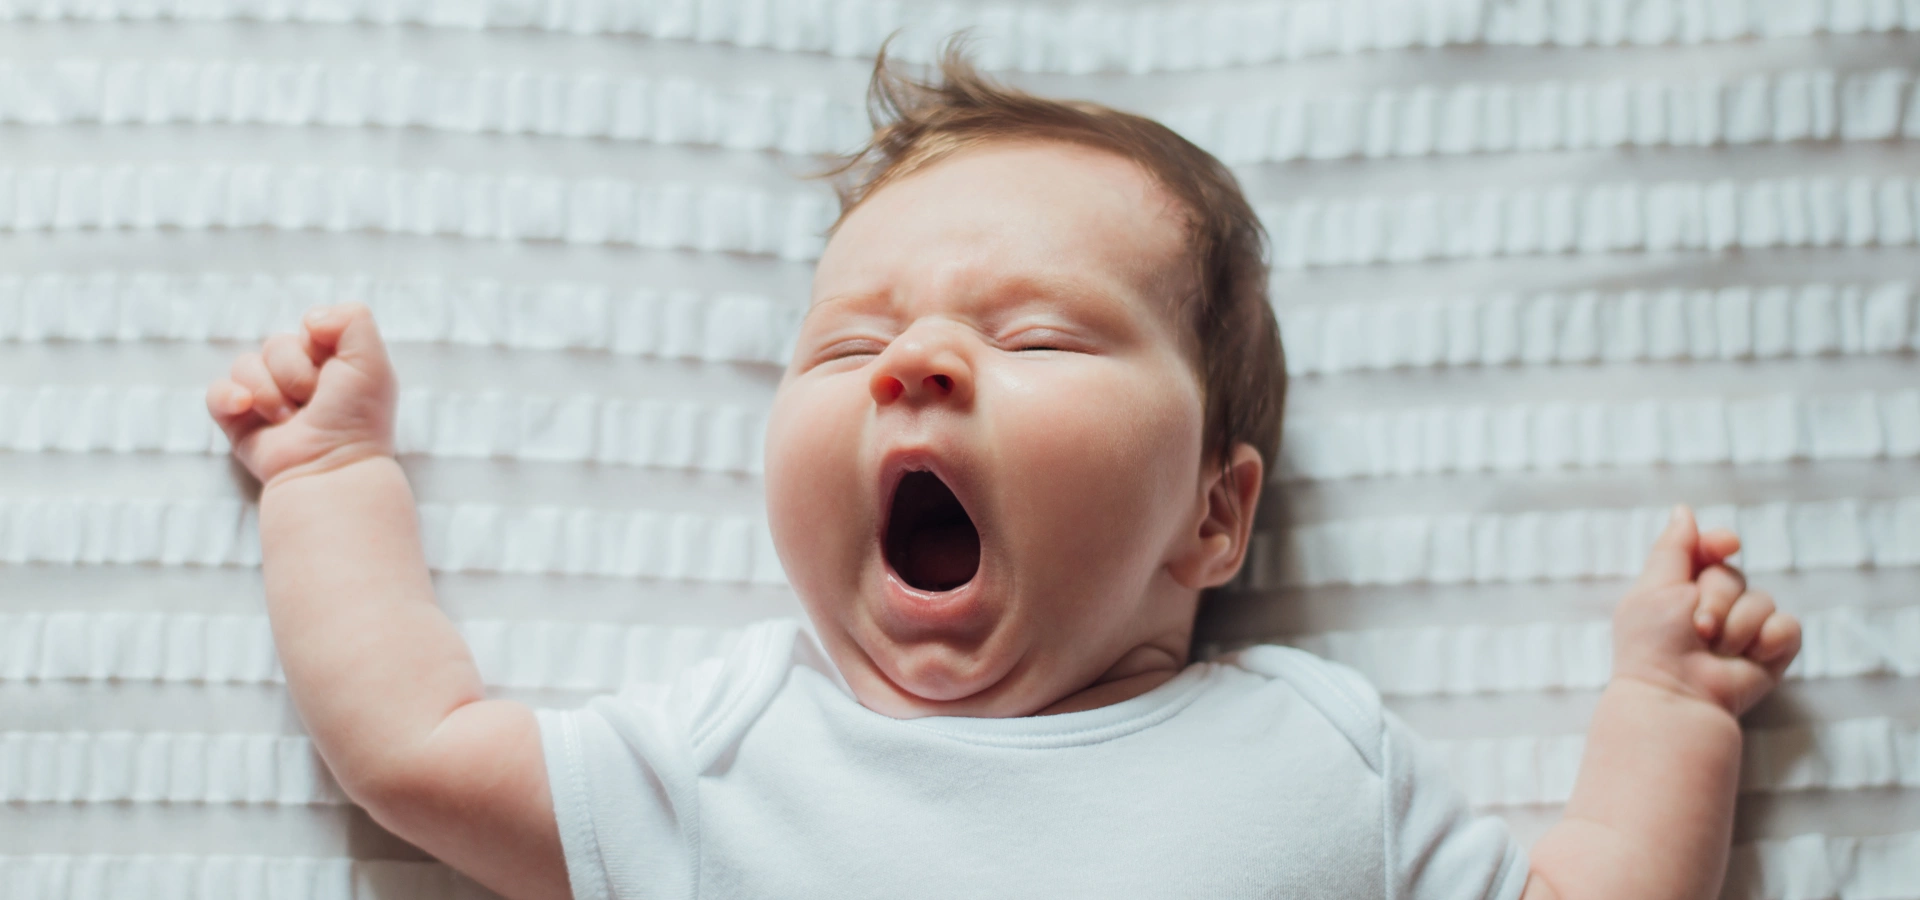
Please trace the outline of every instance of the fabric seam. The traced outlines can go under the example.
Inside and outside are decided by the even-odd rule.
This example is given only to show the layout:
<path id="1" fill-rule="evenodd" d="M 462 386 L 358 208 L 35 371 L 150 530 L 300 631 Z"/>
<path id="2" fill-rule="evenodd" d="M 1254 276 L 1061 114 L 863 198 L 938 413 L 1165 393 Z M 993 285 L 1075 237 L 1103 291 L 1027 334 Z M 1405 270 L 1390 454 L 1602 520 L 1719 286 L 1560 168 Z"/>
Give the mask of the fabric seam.
<path id="1" fill-rule="evenodd" d="M 562 749 L 566 757 L 568 803 L 587 812 L 588 826 L 584 835 L 588 857 L 597 868 L 599 894 L 611 896 L 611 890 L 608 882 L 606 862 L 599 846 L 597 837 L 601 826 L 596 811 L 590 802 L 584 781 L 586 760 L 579 744 L 576 724 L 572 716 L 563 714 L 561 718 Z M 577 886 L 570 885 L 570 890 L 577 890 Z"/>
<path id="2" fill-rule="evenodd" d="M 1392 821 L 1391 810 L 1393 792 L 1386 773 L 1392 771 L 1391 744 L 1388 740 L 1384 717 L 1382 717 L 1382 724 L 1377 738 L 1382 771 L 1377 774 L 1381 789 L 1379 812 L 1380 818 L 1380 845 L 1383 885 L 1383 896 L 1391 900 L 1399 900 L 1397 871 L 1391 850 L 1393 842 L 1390 830 Z"/>
<path id="3" fill-rule="evenodd" d="M 1493 897 L 1498 898 L 1504 898 L 1510 896 L 1519 896 L 1519 892 L 1510 892 L 1508 888 L 1509 882 L 1513 876 L 1514 862 L 1513 852 L 1518 849 L 1524 853 L 1524 848 L 1519 848 L 1517 842 L 1510 841 L 1509 852 L 1503 864 L 1499 880 L 1496 884 Z M 1526 880 L 1530 875 L 1530 859 L 1524 867 L 1521 875 L 1522 881 L 1520 891 L 1524 891 Z"/>
<path id="4" fill-rule="evenodd" d="M 731 652 L 735 653 L 748 651 L 751 668 L 721 700 L 720 706 L 710 718 L 700 725 L 691 737 L 691 743 L 701 759 L 705 761 L 705 745 L 718 730 L 737 715 L 738 710 L 748 697 L 754 694 L 771 663 L 760 647 L 741 647 L 738 643 Z M 765 644 L 763 637 L 767 626 L 761 625 L 742 637 L 741 644 L 750 641 Z"/>
<path id="5" fill-rule="evenodd" d="M 1072 730 L 1041 735 L 1014 735 L 1004 736 L 961 729 L 926 728 L 934 734 L 971 744 L 1023 750 L 1057 749 L 1070 746 L 1086 746 L 1126 737 L 1161 723 L 1176 715 L 1194 702 L 1214 674 L 1210 673 L 1205 677 L 1197 678 L 1180 694 L 1158 706 L 1126 719 Z M 1091 741 L 1075 741 L 1071 739 L 1099 734 L 1103 732 L 1114 732 L 1110 735 Z"/>

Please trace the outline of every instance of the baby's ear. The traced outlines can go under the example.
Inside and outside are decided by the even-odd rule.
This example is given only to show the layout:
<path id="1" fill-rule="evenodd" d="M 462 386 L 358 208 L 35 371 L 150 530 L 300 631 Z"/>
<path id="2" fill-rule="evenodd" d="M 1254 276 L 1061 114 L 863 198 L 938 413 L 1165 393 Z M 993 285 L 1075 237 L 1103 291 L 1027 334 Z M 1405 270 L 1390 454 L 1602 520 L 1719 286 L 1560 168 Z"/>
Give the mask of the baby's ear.
<path id="1" fill-rule="evenodd" d="M 1243 562 L 1250 539 L 1254 516 L 1264 480 L 1264 466 L 1260 453 L 1248 443 L 1236 443 L 1228 453 L 1224 465 L 1205 476 L 1203 483 L 1205 508 L 1194 533 L 1188 536 L 1187 545 L 1168 568 L 1183 587 L 1199 590 L 1220 586 L 1233 578 Z"/>

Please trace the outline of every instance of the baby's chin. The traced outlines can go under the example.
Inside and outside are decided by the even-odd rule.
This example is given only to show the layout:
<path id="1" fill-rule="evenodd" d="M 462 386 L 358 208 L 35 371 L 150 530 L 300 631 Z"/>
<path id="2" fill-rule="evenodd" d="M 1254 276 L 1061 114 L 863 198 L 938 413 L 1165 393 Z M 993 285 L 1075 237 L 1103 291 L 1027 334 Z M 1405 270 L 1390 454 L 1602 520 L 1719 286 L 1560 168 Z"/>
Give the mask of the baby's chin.
<path id="1" fill-rule="evenodd" d="M 951 703 L 988 691 L 1002 679 L 1015 661 L 1008 651 L 1008 605 L 997 595 L 995 580 L 984 572 L 956 588 L 934 592 L 914 588 L 890 573 L 875 592 L 864 592 L 866 632 L 857 639 L 873 664 L 895 688 L 908 697 L 930 703 Z"/>
<path id="2" fill-rule="evenodd" d="M 1006 716 L 1027 714 L 1015 696 L 1025 675 L 1021 663 L 1028 654 L 1022 640 L 1027 631 L 1011 620 L 1012 605 L 995 596 L 994 584 L 975 581 L 964 590 L 931 598 L 898 582 L 877 592 L 862 592 L 860 607 L 850 621 L 850 658 L 836 660 L 862 704 L 896 718 L 939 715 Z"/>

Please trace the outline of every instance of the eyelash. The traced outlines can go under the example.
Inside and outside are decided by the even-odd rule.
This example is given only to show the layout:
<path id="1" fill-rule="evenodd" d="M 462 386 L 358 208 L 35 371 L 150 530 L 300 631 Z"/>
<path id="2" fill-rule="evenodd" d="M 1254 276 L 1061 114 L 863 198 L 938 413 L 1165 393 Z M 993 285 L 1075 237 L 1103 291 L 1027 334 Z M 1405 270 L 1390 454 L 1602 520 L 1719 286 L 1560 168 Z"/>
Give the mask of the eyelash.
<path id="1" fill-rule="evenodd" d="M 1045 330 L 1039 330 L 1038 335 L 1031 332 L 1025 332 L 1021 334 L 1033 334 L 1035 340 L 1031 343 L 1022 345 L 1018 339 L 1020 334 L 1004 343 L 1014 352 L 1044 351 L 1073 352 L 1076 348 L 1074 342 L 1062 335 Z"/>
<path id="2" fill-rule="evenodd" d="M 836 342 L 824 348 L 816 355 L 820 363 L 832 362 L 861 356 L 876 356 L 884 350 L 884 343 L 870 339 L 851 339 Z M 1077 352 L 1073 341 L 1055 333 L 1045 330 L 1035 330 L 1039 333 L 1022 331 L 1021 335 L 1032 335 L 1039 339 L 1024 345 L 1019 342 L 1020 334 L 1002 342 L 1002 346 L 1012 352 L 1048 351 L 1057 352 Z"/>
<path id="3" fill-rule="evenodd" d="M 877 356 L 882 348 L 877 342 L 870 340 L 846 340 L 830 345 L 822 350 L 818 356 L 821 361 L 833 361 L 858 356 Z"/>

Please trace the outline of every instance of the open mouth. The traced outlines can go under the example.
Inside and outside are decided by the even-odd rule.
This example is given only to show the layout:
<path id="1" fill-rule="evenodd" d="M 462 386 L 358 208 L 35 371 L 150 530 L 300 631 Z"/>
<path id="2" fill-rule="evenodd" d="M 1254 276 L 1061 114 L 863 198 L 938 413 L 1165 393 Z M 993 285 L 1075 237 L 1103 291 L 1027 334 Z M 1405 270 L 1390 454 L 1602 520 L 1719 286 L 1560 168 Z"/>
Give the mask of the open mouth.
<path id="1" fill-rule="evenodd" d="M 884 558 L 902 580 L 913 588 L 933 592 L 950 590 L 971 581 L 980 566 L 980 540 L 978 530 L 954 494 L 940 478 L 928 471 L 905 472 L 894 492 L 883 543 Z"/>

